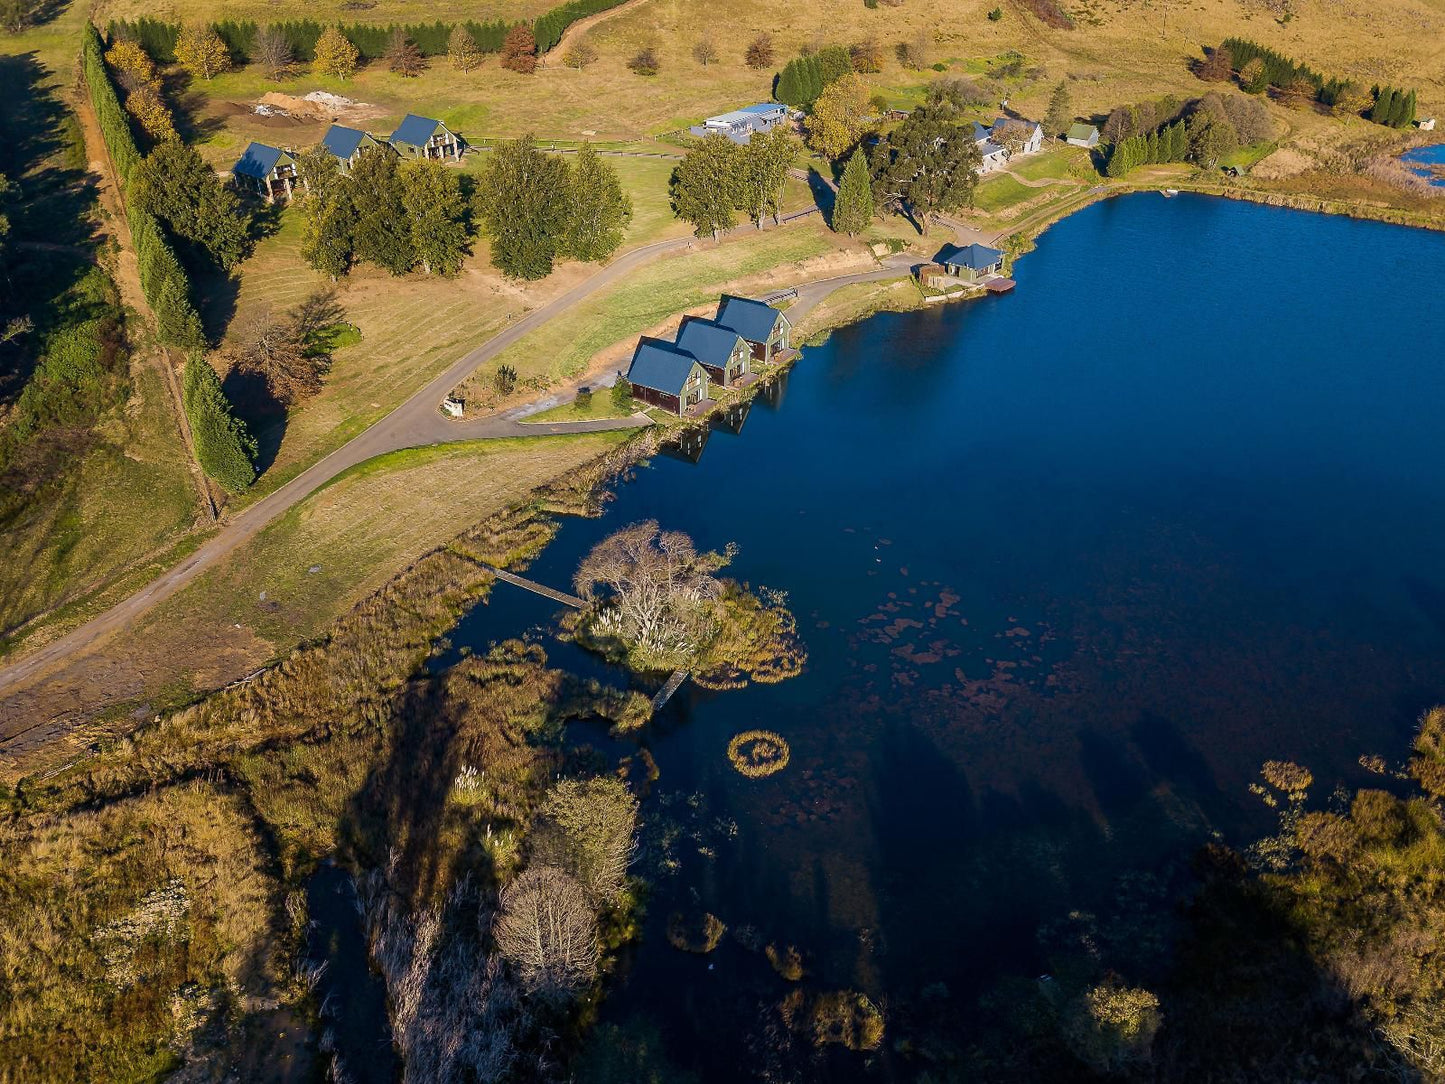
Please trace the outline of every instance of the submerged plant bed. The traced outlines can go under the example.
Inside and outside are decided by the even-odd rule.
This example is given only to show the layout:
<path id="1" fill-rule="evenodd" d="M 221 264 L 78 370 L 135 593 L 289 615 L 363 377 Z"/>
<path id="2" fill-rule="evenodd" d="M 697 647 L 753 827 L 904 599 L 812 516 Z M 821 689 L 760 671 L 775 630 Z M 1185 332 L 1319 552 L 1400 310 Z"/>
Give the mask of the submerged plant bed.
<path id="1" fill-rule="evenodd" d="M 670 944 L 679 950 L 699 954 L 707 954 L 717 947 L 728 927 L 716 916 L 706 912 L 699 916 L 687 917 L 680 912 L 674 912 L 668 920 L 667 937 Z"/>

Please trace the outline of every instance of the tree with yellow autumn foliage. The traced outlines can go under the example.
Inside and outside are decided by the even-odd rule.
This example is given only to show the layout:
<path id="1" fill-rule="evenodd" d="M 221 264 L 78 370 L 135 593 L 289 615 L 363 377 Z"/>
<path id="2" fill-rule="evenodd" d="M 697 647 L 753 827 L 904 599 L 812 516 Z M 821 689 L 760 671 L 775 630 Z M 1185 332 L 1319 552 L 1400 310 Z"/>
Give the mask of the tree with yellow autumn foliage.
<path id="1" fill-rule="evenodd" d="M 344 80 L 355 73 L 359 57 L 359 53 L 355 45 L 345 37 L 337 27 L 329 26 L 321 35 L 316 44 L 313 65 L 313 73 L 320 75 L 332 75 Z"/>
<path id="2" fill-rule="evenodd" d="M 216 75 L 229 70 L 232 65 L 229 51 L 218 33 L 211 26 L 196 26 L 183 29 L 176 42 L 175 51 L 178 62 L 193 75 L 208 81 Z"/>

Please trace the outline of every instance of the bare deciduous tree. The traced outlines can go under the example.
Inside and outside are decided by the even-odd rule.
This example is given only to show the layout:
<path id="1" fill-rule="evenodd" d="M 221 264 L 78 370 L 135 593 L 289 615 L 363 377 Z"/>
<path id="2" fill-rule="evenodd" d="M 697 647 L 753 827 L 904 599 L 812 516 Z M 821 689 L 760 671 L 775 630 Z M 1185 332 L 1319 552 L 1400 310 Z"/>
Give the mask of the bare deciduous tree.
<path id="1" fill-rule="evenodd" d="M 993 131 L 992 137 L 995 142 L 1006 148 L 1011 155 L 1019 153 L 1028 141 L 1033 127 L 1021 121 L 1010 119 Z"/>
<path id="2" fill-rule="evenodd" d="M 595 914 L 580 883 L 565 871 L 549 865 L 526 869 L 502 894 L 502 911 L 494 924 L 493 934 L 500 952 L 514 965 L 528 990 L 550 996 L 565 996 L 591 981 L 596 974 L 599 952 Z"/>
<path id="3" fill-rule="evenodd" d="M 728 563 L 733 552 L 698 554 L 690 537 L 680 532 L 662 532 L 657 522 L 648 520 L 622 529 L 600 542 L 581 563 L 573 583 L 583 599 L 598 603 L 592 631 L 619 638 L 625 645 L 665 668 L 686 660 L 713 632 L 711 604 L 721 596 L 724 588 L 714 574 Z"/>
<path id="4" fill-rule="evenodd" d="M 542 804 L 534 838 L 534 850 L 540 861 L 567 869 L 580 882 L 591 898 L 599 904 L 615 902 L 621 895 L 636 846 L 635 833 L 638 802 L 624 782 L 612 776 L 600 776 L 585 781 L 563 780 L 549 791 Z"/>
<path id="5" fill-rule="evenodd" d="M 293 73 L 295 64 L 295 55 L 288 39 L 277 25 L 268 24 L 258 29 L 253 48 L 253 55 L 269 79 L 276 81 L 287 77 Z"/>
<path id="6" fill-rule="evenodd" d="M 704 67 L 717 58 L 718 54 L 716 46 L 709 34 L 706 34 L 694 44 L 692 52 L 695 60 Z"/>
<path id="7" fill-rule="evenodd" d="M 232 362 L 239 369 L 263 378 L 271 395 L 278 403 L 289 406 L 318 392 L 331 360 L 326 332 L 343 318 L 344 312 L 337 301 L 335 289 L 322 289 L 310 295 L 284 317 L 277 317 L 269 305 L 258 306 L 242 319 L 236 344 L 231 351 Z"/>

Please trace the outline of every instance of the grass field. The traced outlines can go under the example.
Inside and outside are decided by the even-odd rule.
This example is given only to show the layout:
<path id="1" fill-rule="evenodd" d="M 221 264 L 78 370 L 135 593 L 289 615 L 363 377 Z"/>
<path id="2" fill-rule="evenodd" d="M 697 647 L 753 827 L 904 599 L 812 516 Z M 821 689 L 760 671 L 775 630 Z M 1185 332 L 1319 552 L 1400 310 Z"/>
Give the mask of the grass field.
<path id="1" fill-rule="evenodd" d="M 634 412 L 631 406 L 616 407 L 611 400 L 611 388 L 599 388 L 585 399 L 574 398 L 520 419 L 525 423 L 545 423 L 584 420 L 594 420 L 626 417 Z"/>
<path id="2" fill-rule="evenodd" d="M 238 626 L 278 653 L 319 634 L 357 601 L 387 582 L 397 570 L 492 514 L 526 498 L 531 491 L 627 440 L 626 432 L 468 442 L 407 450 L 372 459 L 348 471 L 281 517 L 235 554 L 146 617 L 136 637 L 159 644 L 207 643 L 215 629 Z"/>

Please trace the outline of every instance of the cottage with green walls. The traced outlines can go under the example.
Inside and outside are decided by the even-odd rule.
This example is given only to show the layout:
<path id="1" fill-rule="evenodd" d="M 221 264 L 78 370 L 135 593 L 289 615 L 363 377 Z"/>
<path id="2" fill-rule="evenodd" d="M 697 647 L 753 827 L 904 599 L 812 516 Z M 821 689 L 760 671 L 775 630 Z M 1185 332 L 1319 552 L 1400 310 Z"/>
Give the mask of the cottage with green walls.
<path id="1" fill-rule="evenodd" d="M 299 180 L 296 161 L 292 153 L 286 150 L 252 141 L 232 169 L 233 180 L 237 187 L 260 196 L 269 203 L 289 201 Z"/>
<path id="2" fill-rule="evenodd" d="M 785 314 L 762 301 L 730 295 L 723 295 L 714 323 L 736 333 L 749 344 L 753 360 L 770 363 L 776 355 L 789 349 L 789 335 L 792 327 Z"/>
<path id="3" fill-rule="evenodd" d="M 460 136 L 452 132 L 439 120 L 408 114 L 392 134 L 388 142 L 400 155 L 419 159 L 460 160 L 466 148 L 466 143 Z"/>
<path id="4" fill-rule="evenodd" d="M 696 357 L 672 343 L 658 339 L 645 337 L 639 341 L 626 377 L 632 388 L 634 397 L 680 417 L 706 402 L 708 397 L 708 374 Z"/>
<path id="5" fill-rule="evenodd" d="M 354 165 L 361 152 L 368 147 L 381 147 L 388 146 L 365 131 L 333 123 L 322 139 L 322 147 L 336 158 L 342 171 L 349 172 Z"/>
<path id="6" fill-rule="evenodd" d="M 734 331 L 712 320 L 698 317 L 687 317 L 683 321 L 676 338 L 676 345 L 696 357 L 707 373 L 711 381 L 725 387 L 732 387 L 751 372 L 751 350 L 748 342 Z"/>

